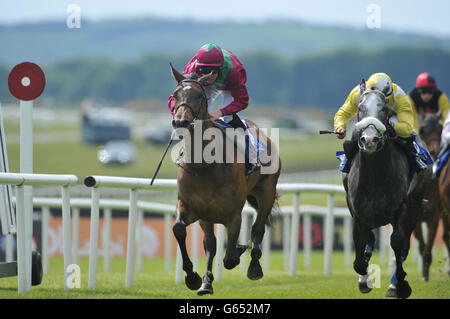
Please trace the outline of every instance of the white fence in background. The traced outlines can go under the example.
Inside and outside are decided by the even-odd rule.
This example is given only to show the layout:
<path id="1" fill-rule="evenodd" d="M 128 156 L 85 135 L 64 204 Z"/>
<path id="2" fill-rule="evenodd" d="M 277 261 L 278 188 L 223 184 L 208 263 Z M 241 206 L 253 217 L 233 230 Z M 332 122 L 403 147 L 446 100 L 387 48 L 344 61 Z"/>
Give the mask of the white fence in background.
<path id="1" fill-rule="evenodd" d="M 64 264 L 65 270 L 71 263 L 70 228 L 70 200 L 69 187 L 77 184 L 78 178 L 74 175 L 27 174 L 5 173 L 0 173 L 0 184 L 7 184 L 16 186 L 16 203 L 17 245 L 18 289 L 19 293 L 25 292 L 31 290 L 31 278 L 32 228 L 33 216 L 29 214 L 25 208 L 25 203 L 24 188 L 27 186 L 36 186 L 53 185 L 61 187 L 63 228 L 64 246 L 63 250 L 64 258 Z M 66 280 L 66 271 L 64 273 Z"/>
<path id="2" fill-rule="evenodd" d="M 109 247 L 111 216 L 112 209 L 128 210 L 128 225 L 125 286 L 130 288 L 133 284 L 135 264 L 137 258 L 137 271 L 142 270 L 142 234 L 143 212 L 163 213 L 165 221 L 165 232 L 164 236 L 165 248 L 165 269 L 171 271 L 171 255 L 172 227 L 175 210 L 175 205 L 142 201 L 138 199 L 137 190 L 176 189 L 176 180 L 156 179 L 152 187 L 148 179 L 101 176 L 88 176 L 85 180 L 85 185 L 91 188 L 91 198 L 69 198 L 68 186 L 73 185 L 78 181 L 73 175 L 43 175 L 36 174 L 18 177 L 25 174 L 12 174 L 14 178 L 0 173 L 0 183 L 18 185 L 17 194 L 18 201 L 16 207 L 20 210 L 20 186 L 25 185 L 62 185 L 62 198 L 33 198 L 33 207 L 42 207 L 42 256 L 44 273 L 48 273 L 48 226 L 51 208 L 61 207 L 63 212 L 63 252 L 65 269 L 72 261 L 76 263 L 78 259 L 78 234 L 79 212 L 81 208 L 91 209 L 90 224 L 89 267 L 89 289 L 95 289 L 97 285 L 97 271 L 99 218 L 100 208 L 104 213 L 103 247 L 104 255 L 104 271 L 109 273 L 110 261 Z M 290 276 L 295 276 L 297 269 L 300 215 L 303 219 L 303 247 L 305 268 L 311 267 L 312 240 L 311 216 L 322 216 L 324 220 L 324 274 L 331 274 L 334 228 L 334 219 L 338 217 L 344 219 L 344 244 L 345 266 L 350 268 L 352 255 L 352 220 L 347 208 L 335 207 L 335 195 L 344 193 L 343 186 L 320 184 L 277 184 L 277 191 L 281 194 L 293 193 L 293 206 L 280 206 L 280 212 L 283 219 L 283 239 L 284 265 Z M 215 260 L 215 279 L 221 281 L 223 267 L 222 263 L 225 238 L 225 227 L 219 223 L 216 227 L 217 245 L 217 252 Z M 327 193 L 328 199 L 327 207 L 308 205 L 300 205 L 301 194 L 305 192 Z M 246 245 L 249 237 L 250 218 L 256 215 L 252 207 L 244 206 L 242 224 L 239 242 Z M 120 188 L 129 190 L 129 200 L 100 199 L 100 188 Z M 198 223 L 194 223 L 189 229 L 192 233 L 191 256 L 196 269 L 198 264 L 198 248 L 199 228 Z M 383 226 L 380 230 L 380 245 L 381 263 L 386 263 L 386 251 L 389 246 L 388 228 Z M 263 242 L 263 268 L 269 269 L 270 247 L 270 228 L 267 227 Z M 178 249 L 175 276 L 175 282 L 182 282 L 183 276 L 181 257 Z M 248 255 L 244 253 L 241 257 L 241 269 L 246 269 Z M 70 229 L 70 219 L 72 219 L 73 238 Z M 72 218 L 69 213 L 72 207 Z"/>

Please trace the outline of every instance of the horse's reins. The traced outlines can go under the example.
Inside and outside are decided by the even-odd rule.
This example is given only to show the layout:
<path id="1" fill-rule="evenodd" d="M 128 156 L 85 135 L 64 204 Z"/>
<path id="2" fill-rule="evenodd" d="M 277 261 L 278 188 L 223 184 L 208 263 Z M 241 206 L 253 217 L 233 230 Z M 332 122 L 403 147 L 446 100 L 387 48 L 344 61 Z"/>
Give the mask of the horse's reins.
<path id="1" fill-rule="evenodd" d="M 170 139 L 161 159 L 153 176 L 150 185 L 153 185 L 154 180 L 159 170 L 169 148 L 174 140 L 176 130 L 173 130 Z M 191 111 L 195 118 L 188 124 L 193 126 L 195 121 L 200 121 L 198 118 L 203 107 L 203 103 L 197 112 L 194 112 L 191 106 L 184 102 L 178 105 L 174 111 L 175 115 L 180 107 L 187 107 Z M 192 79 L 184 79 L 177 84 L 182 85 L 183 83 L 187 83 L 192 82 L 198 84 L 202 90 L 202 100 L 206 101 L 206 109 L 208 103 L 205 86 L 200 82 L 196 80 Z M 180 164 L 176 164 L 192 175 L 197 176 L 198 174 L 189 170 Z M 209 121 L 207 120 L 201 120 L 204 121 Z"/>

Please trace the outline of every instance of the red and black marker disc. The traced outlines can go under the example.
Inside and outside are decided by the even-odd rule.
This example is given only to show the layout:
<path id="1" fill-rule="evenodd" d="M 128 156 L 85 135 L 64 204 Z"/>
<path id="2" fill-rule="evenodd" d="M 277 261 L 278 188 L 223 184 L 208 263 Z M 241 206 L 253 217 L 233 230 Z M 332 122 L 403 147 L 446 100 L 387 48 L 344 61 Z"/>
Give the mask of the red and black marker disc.
<path id="1" fill-rule="evenodd" d="M 8 87 L 10 91 L 13 96 L 20 100 L 27 101 L 35 99 L 41 95 L 44 90 L 45 86 L 45 77 L 44 73 L 40 67 L 34 63 L 28 62 L 24 62 L 15 66 L 11 71 L 8 78 Z"/>

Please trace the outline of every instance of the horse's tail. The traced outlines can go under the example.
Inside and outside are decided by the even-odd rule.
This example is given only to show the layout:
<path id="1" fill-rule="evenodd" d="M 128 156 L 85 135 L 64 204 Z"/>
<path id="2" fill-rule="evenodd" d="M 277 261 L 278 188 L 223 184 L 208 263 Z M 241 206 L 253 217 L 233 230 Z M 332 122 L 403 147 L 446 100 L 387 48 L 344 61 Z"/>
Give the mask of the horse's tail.
<path id="1" fill-rule="evenodd" d="M 281 215 L 281 211 L 279 203 L 279 199 L 281 196 L 282 195 L 277 192 L 276 191 L 274 203 L 272 207 L 271 212 L 268 217 L 266 221 L 266 225 L 270 227 L 272 226 L 272 219 L 274 215 L 279 216 Z"/>
<path id="2" fill-rule="evenodd" d="M 266 225 L 270 227 L 272 226 L 272 218 L 274 214 L 276 215 L 280 215 L 281 213 L 280 207 L 279 204 L 279 199 L 281 195 L 277 192 L 276 191 L 274 202 L 270 212 L 267 217 L 266 221 Z M 257 212 L 259 207 L 257 199 L 254 196 L 251 195 L 247 196 L 247 200 L 251 207 L 253 207 Z"/>

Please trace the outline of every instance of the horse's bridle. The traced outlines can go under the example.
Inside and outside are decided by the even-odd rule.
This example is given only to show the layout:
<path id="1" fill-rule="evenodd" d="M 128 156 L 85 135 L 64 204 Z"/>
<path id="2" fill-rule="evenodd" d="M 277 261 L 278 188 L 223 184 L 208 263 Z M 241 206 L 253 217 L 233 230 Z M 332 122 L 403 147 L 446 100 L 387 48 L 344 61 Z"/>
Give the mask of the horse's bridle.
<path id="1" fill-rule="evenodd" d="M 366 90 L 360 95 L 361 101 L 358 105 L 358 110 L 362 102 L 362 97 L 367 94 L 370 93 L 375 93 L 381 96 L 386 103 L 386 106 L 385 106 L 388 110 L 389 114 L 387 115 L 385 123 L 381 123 L 386 127 L 386 132 L 380 132 L 378 128 L 375 125 L 371 124 L 360 130 L 362 131 L 371 126 L 374 128 L 381 137 L 381 139 L 378 145 L 377 146 L 376 152 L 382 149 L 385 143 L 388 138 L 394 138 L 396 137 L 396 133 L 392 126 L 389 124 L 390 113 L 393 113 L 392 108 L 391 110 L 387 104 L 387 99 L 384 93 L 381 91 L 377 89 L 373 89 L 369 90 Z M 361 149 L 360 141 L 359 137 L 358 140 L 358 145 Z M 357 118 L 358 122 L 360 121 L 359 116 Z"/>
<path id="2" fill-rule="evenodd" d="M 193 125 L 194 121 L 198 120 L 198 115 L 199 117 L 201 110 L 202 112 L 203 104 L 203 100 L 207 102 L 205 104 L 207 109 L 207 104 L 208 98 L 207 100 L 206 90 L 203 84 L 197 80 L 193 79 L 184 79 L 177 84 L 181 85 L 185 83 L 194 83 L 199 85 L 202 91 L 202 97 L 201 95 L 202 100 L 201 105 L 197 112 L 194 112 L 193 108 L 188 104 L 184 102 L 180 103 L 174 110 L 175 115 L 180 107 L 185 107 L 189 109 L 194 116 L 193 120 L 189 123 L 189 125 Z"/>

